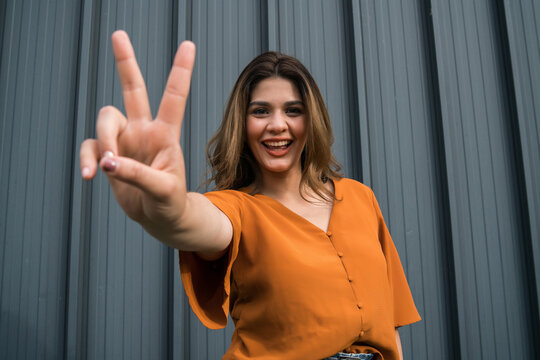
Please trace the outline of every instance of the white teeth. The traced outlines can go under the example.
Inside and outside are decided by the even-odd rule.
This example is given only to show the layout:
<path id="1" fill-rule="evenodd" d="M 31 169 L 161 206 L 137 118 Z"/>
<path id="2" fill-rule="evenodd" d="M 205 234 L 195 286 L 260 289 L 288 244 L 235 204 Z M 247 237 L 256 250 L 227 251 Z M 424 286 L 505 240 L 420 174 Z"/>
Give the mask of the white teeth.
<path id="1" fill-rule="evenodd" d="M 285 140 L 283 141 L 268 141 L 264 142 L 264 144 L 269 146 L 276 147 L 286 146 L 292 141 Z"/>

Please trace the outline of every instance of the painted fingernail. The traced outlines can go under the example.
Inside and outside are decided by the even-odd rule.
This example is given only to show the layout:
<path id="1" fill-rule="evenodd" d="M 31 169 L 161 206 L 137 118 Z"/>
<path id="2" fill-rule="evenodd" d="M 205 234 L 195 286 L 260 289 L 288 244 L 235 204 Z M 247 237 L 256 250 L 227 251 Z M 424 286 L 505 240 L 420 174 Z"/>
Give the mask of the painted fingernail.
<path id="1" fill-rule="evenodd" d="M 110 157 L 105 157 L 102 162 L 102 169 L 108 172 L 114 172 L 117 166 L 117 163 L 113 158 L 109 156 Z"/>
<path id="2" fill-rule="evenodd" d="M 81 174 L 83 178 L 86 178 L 90 176 L 90 169 L 87 167 L 83 167 L 81 171 Z"/>
<path id="3" fill-rule="evenodd" d="M 112 157 L 114 156 L 113 152 L 111 151 L 105 151 L 103 155 L 103 158 Z"/>

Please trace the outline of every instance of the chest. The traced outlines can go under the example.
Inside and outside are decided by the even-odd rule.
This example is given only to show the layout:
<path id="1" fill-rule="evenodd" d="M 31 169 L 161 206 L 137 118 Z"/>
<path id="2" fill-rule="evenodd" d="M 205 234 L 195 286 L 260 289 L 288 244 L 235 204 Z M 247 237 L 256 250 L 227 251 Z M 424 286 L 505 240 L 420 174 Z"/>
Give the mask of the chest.
<path id="1" fill-rule="evenodd" d="M 268 201 L 266 205 L 246 214 L 243 223 L 243 231 L 239 246 L 239 252 L 232 271 L 237 287 L 237 294 L 241 294 L 242 301 L 251 301 L 255 298 L 273 298 L 281 310 L 290 305 L 296 310 L 297 302 L 290 303 L 290 299 L 302 299 L 302 309 L 306 306 L 303 302 L 314 298 L 325 299 L 330 303 L 337 293 L 340 299 L 356 296 L 367 289 L 372 289 L 383 284 L 387 273 L 385 259 L 379 242 L 377 221 L 371 204 L 362 202 L 354 203 L 336 202 L 335 206 L 299 207 Z M 310 294 L 308 300 L 304 294 Z"/>
<path id="2" fill-rule="evenodd" d="M 314 225 L 320 229 L 325 232 L 327 231 L 331 216 L 333 207 L 333 202 L 321 203 L 306 203 L 302 204 L 289 202 L 291 203 L 284 203 L 282 204 L 290 210 Z"/>

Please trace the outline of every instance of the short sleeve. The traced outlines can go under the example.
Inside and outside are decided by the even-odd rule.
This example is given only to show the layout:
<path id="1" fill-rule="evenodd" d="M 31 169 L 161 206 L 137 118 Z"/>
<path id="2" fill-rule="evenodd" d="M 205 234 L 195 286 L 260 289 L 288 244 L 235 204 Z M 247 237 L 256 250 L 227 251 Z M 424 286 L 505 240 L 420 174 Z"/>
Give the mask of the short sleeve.
<path id="1" fill-rule="evenodd" d="M 372 198 L 375 210 L 378 218 L 379 230 L 379 240 L 386 259 L 387 267 L 387 273 L 392 294 L 394 325 L 396 327 L 407 325 L 422 320 L 415 306 L 409 286 L 396 248 L 387 228 L 377 201 L 372 191 L 371 192 Z"/>
<path id="2" fill-rule="evenodd" d="M 202 259 L 193 252 L 179 251 L 179 258 L 181 277 L 191 308 L 203 324 L 210 329 L 220 329 L 226 327 L 229 308 L 231 270 L 238 253 L 242 224 L 242 198 L 239 192 L 230 190 L 207 192 L 205 196 L 230 219 L 233 229 L 233 238 L 226 255 L 216 261 L 207 261 Z"/>

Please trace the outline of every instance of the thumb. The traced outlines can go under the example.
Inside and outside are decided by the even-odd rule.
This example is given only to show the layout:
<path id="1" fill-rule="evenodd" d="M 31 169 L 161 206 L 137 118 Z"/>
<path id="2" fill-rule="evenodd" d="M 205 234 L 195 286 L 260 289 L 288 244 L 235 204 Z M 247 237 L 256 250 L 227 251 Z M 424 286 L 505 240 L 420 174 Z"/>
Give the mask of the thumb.
<path id="1" fill-rule="evenodd" d="M 130 158 L 108 154 L 100 160 L 100 167 L 109 177 L 134 186 L 138 188 L 152 197 L 159 199 L 166 199 L 173 193 L 176 186 L 175 176 L 153 168 Z M 111 182 L 113 186 L 115 185 Z"/>

